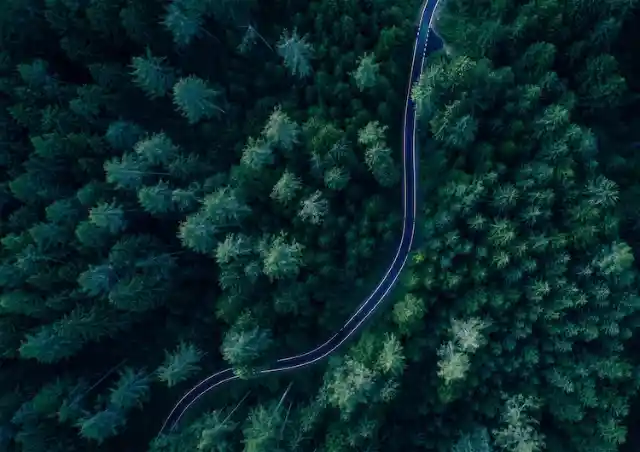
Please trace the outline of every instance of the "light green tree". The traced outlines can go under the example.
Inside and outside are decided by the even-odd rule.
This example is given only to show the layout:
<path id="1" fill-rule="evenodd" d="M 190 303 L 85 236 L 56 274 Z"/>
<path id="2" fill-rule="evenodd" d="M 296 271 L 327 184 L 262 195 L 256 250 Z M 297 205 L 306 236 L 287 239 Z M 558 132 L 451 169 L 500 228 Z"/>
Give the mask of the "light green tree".
<path id="1" fill-rule="evenodd" d="M 278 105 L 272 112 L 263 130 L 263 134 L 267 141 L 267 143 L 280 147 L 287 151 L 291 151 L 298 142 L 299 140 L 299 127 Z"/>
<path id="2" fill-rule="evenodd" d="M 301 201 L 300 205 L 300 209 L 298 214 L 302 220 L 308 222 L 313 225 L 320 225 L 324 220 L 324 218 L 328 212 L 329 208 L 328 200 L 325 199 L 321 191 L 317 190 L 307 198 Z"/>
<path id="3" fill-rule="evenodd" d="M 300 269 L 304 264 L 303 257 L 304 246 L 295 241 L 289 242 L 284 234 L 280 234 L 273 238 L 269 245 L 263 252 L 263 272 L 271 279 L 283 279 L 295 277 L 299 273 Z"/>
<path id="4" fill-rule="evenodd" d="M 313 48 L 311 44 L 307 42 L 307 36 L 300 37 L 295 29 L 291 34 L 288 30 L 284 30 L 277 44 L 276 49 L 277 53 L 284 59 L 284 63 L 291 74 L 300 78 L 304 78 L 311 75 L 312 69 L 310 61 L 313 56 Z"/>
<path id="5" fill-rule="evenodd" d="M 299 177 L 288 170 L 285 170 L 274 186 L 269 197 L 282 204 L 287 205 L 293 200 L 302 187 L 302 183 Z"/>
<path id="6" fill-rule="evenodd" d="M 358 59 L 358 66 L 352 74 L 358 88 L 362 91 L 373 86 L 377 83 L 379 76 L 379 63 L 375 62 L 375 57 L 372 53 L 367 53 Z"/>

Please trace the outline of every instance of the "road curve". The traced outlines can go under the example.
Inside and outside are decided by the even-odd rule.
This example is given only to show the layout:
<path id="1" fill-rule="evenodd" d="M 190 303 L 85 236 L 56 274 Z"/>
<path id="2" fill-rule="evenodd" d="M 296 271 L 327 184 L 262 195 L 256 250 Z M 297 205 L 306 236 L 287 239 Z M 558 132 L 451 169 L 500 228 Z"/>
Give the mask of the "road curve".
<path id="1" fill-rule="evenodd" d="M 301 368 L 312 364 L 328 356 L 350 337 L 358 331 L 369 316 L 377 309 L 396 283 L 407 260 L 414 240 L 415 231 L 417 183 L 416 119 L 415 107 L 411 97 L 411 89 L 422 73 L 430 35 L 434 35 L 432 28 L 434 13 L 440 0 L 425 0 L 420 11 L 419 21 L 417 25 L 403 121 L 403 208 L 404 212 L 402 236 L 395 256 L 385 274 L 372 292 L 345 323 L 338 332 L 325 342 L 314 349 L 302 354 L 279 359 L 270 367 L 259 371 L 258 375 L 268 374 Z M 176 404 L 166 419 L 159 434 L 174 430 L 185 412 L 204 394 L 223 384 L 239 378 L 229 368 L 209 376 L 193 387 Z"/>

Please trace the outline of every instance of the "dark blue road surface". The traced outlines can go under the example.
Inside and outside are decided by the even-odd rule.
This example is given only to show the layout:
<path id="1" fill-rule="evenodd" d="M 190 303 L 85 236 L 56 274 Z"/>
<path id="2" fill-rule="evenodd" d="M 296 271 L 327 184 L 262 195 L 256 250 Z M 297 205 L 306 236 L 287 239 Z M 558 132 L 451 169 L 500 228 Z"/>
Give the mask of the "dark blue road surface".
<path id="1" fill-rule="evenodd" d="M 440 0 L 426 0 L 421 9 L 416 31 L 416 37 L 412 59 L 403 123 L 403 202 L 404 218 L 401 239 L 393 261 L 375 289 L 362 303 L 336 334 L 315 349 L 302 354 L 277 360 L 272 366 L 259 372 L 259 374 L 268 374 L 301 368 L 312 364 L 328 356 L 350 337 L 358 331 L 369 316 L 377 309 L 396 283 L 409 255 L 413 242 L 415 231 L 417 179 L 416 118 L 414 104 L 411 98 L 411 89 L 418 80 L 422 72 L 425 58 L 428 52 L 438 49 L 442 46 L 442 41 L 431 29 L 434 12 Z M 163 425 L 160 433 L 174 429 L 184 414 L 202 395 L 223 384 L 238 378 L 230 368 L 209 376 L 200 382 L 184 395 L 173 408 Z"/>

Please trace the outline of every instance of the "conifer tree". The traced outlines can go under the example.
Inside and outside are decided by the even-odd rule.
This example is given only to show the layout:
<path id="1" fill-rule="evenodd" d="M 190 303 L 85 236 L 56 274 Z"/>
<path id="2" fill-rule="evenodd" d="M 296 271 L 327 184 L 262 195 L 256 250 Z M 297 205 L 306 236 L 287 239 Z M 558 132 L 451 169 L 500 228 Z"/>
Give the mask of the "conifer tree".
<path id="1" fill-rule="evenodd" d="M 280 147 L 287 151 L 291 151 L 298 142 L 299 138 L 299 130 L 298 126 L 280 107 L 276 107 L 271 114 L 263 130 L 263 134 L 266 138 L 267 142 Z"/>
<path id="2" fill-rule="evenodd" d="M 165 359 L 162 365 L 156 370 L 157 378 L 169 387 L 172 387 L 190 377 L 200 369 L 198 363 L 202 358 L 204 354 L 195 345 L 181 342 L 173 353 L 165 352 Z"/>
<path id="3" fill-rule="evenodd" d="M 358 67 L 352 74 L 357 86 L 361 91 L 373 87 L 377 83 L 379 75 L 379 63 L 375 62 L 374 55 L 368 53 L 360 57 L 358 61 Z"/>
<path id="4" fill-rule="evenodd" d="M 175 45 L 180 48 L 185 47 L 202 34 L 202 28 L 204 20 L 201 8 L 194 7 L 194 2 L 179 1 L 175 0 L 169 3 L 166 8 L 166 12 L 162 23 L 172 35 Z M 209 2 L 201 2 L 205 4 Z"/>
<path id="5" fill-rule="evenodd" d="M 212 88 L 203 80 L 195 76 L 181 77 L 173 87 L 173 101 L 176 107 L 187 120 L 190 124 L 194 124 L 204 119 L 209 119 L 225 111 L 217 105 L 219 104 L 220 93 Z"/>
<path id="6" fill-rule="evenodd" d="M 256 365 L 265 352 L 270 348 L 272 340 L 270 331 L 256 327 L 241 328 L 237 325 L 225 334 L 221 348 L 224 359 L 233 366 L 235 373 L 242 376 L 249 376 L 253 370 L 253 366 Z"/>
<path id="7" fill-rule="evenodd" d="M 301 200 L 299 214 L 300 218 L 308 222 L 313 225 L 320 225 L 324 220 L 324 218 L 328 212 L 329 206 L 328 200 L 324 198 L 321 191 L 317 190 L 310 196 L 302 201 Z"/>
<path id="8" fill-rule="evenodd" d="M 282 174 L 280 178 L 274 186 L 270 195 L 271 198 L 278 202 L 286 205 L 287 204 L 294 200 L 296 195 L 302 187 L 302 183 L 299 177 L 298 177 L 288 170 L 285 170 Z"/>
<path id="9" fill-rule="evenodd" d="M 303 255 L 304 247 L 296 241 L 287 243 L 285 234 L 280 234 L 272 239 L 267 249 L 263 251 L 263 272 L 271 279 L 282 279 L 296 277 L 300 270 L 303 265 Z"/>
<path id="10" fill-rule="evenodd" d="M 175 205 L 174 202 L 174 190 L 172 190 L 166 182 L 161 180 L 155 186 L 147 186 L 141 187 L 137 194 L 139 203 L 145 211 L 153 215 L 160 214 L 164 214 L 173 211 Z"/>
<path id="11" fill-rule="evenodd" d="M 310 76 L 312 72 L 310 61 L 313 56 L 313 48 L 311 44 L 307 42 L 307 36 L 300 37 L 295 29 L 292 33 L 284 29 L 276 48 L 278 53 L 284 60 L 285 65 L 292 75 L 300 78 L 304 78 Z"/>
<path id="12" fill-rule="evenodd" d="M 161 132 L 162 133 L 155 133 L 140 140 L 135 144 L 134 149 L 141 161 L 154 165 L 167 165 L 177 156 L 179 149 L 165 133 Z"/>
<path id="13" fill-rule="evenodd" d="M 153 56 L 149 48 L 147 48 L 144 56 L 133 57 L 131 65 L 133 69 L 132 74 L 134 83 L 144 91 L 152 100 L 166 95 L 174 84 L 176 76 L 173 69 L 166 64 L 166 58 Z"/>

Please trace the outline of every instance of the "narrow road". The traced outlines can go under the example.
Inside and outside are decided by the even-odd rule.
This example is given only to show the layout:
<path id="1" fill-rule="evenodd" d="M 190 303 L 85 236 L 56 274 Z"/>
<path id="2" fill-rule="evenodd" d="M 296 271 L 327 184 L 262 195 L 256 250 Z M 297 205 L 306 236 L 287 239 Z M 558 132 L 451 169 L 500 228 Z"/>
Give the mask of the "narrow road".
<path id="1" fill-rule="evenodd" d="M 312 364 L 328 356 L 360 329 L 367 318 L 377 309 L 396 283 L 407 260 L 412 246 L 415 233 L 417 181 L 416 116 L 415 107 L 411 97 L 411 89 L 422 73 L 430 36 L 442 44 L 431 28 L 435 10 L 440 0 L 425 0 L 421 10 L 419 22 L 417 26 L 403 121 L 403 205 L 404 215 L 402 235 L 396 254 L 388 269 L 376 287 L 341 328 L 338 332 L 325 342 L 314 349 L 302 354 L 277 360 L 271 367 L 260 371 L 259 374 L 268 374 L 301 368 Z M 235 375 L 230 367 L 208 377 L 196 385 L 181 398 L 172 410 L 161 428 L 160 433 L 165 433 L 166 429 L 174 430 L 184 413 L 204 394 L 223 384 L 239 378 Z"/>

